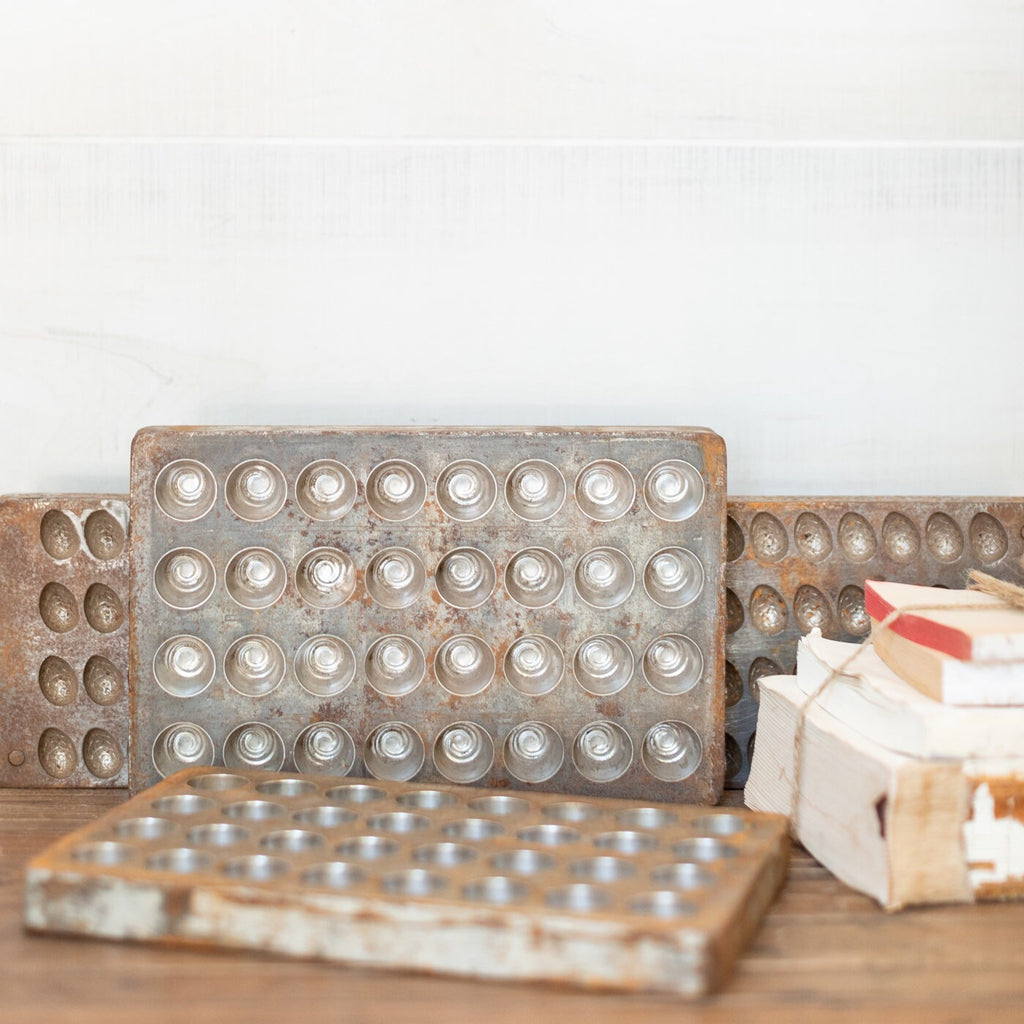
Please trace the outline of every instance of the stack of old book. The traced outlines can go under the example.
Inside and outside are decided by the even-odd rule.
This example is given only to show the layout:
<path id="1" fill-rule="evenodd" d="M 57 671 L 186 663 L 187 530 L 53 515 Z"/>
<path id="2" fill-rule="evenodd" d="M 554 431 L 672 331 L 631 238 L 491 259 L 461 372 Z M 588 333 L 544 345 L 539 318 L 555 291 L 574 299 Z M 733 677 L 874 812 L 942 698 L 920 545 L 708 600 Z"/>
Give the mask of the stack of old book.
<path id="1" fill-rule="evenodd" d="M 756 745 L 744 799 L 750 808 L 790 815 L 793 832 L 809 851 L 844 882 L 868 894 L 889 910 L 912 904 L 1024 897 L 1024 614 L 985 594 L 870 581 L 865 588 L 865 607 L 872 619 L 872 642 L 859 645 L 825 640 L 817 630 L 800 640 L 796 675 L 761 678 Z"/>

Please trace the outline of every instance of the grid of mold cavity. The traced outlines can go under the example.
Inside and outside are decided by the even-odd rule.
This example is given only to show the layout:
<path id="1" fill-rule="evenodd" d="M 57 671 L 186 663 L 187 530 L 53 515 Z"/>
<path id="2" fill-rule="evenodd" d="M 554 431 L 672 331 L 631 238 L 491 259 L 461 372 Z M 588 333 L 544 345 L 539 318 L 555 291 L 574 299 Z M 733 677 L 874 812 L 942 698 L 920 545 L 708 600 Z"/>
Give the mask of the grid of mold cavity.
<path id="1" fill-rule="evenodd" d="M 93 496 L 18 496 L 4 499 L 0 511 L 4 558 L 8 563 L 4 623 L 5 664 L 9 672 L 5 693 L 0 700 L 4 725 L 4 762 L 0 769 L 0 784 L 21 786 L 58 785 L 125 785 L 127 724 L 127 502 L 122 499 Z"/>
<path id="2" fill-rule="evenodd" d="M 879 579 L 956 588 L 965 586 L 968 571 L 974 567 L 1020 583 L 1024 503 L 1019 499 L 780 498 L 731 500 L 728 505 L 726 587 L 726 785 L 739 786 L 746 780 L 755 737 L 759 678 L 795 671 L 797 638 L 818 627 L 826 638 L 859 643 L 870 633 L 870 621 L 864 609 L 864 580 Z"/>
<path id="3" fill-rule="evenodd" d="M 136 458 L 136 556 L 138 683 L 135 699 L 139 762 L 133 786 L 194 763 L 363 774 L 400 781 L 416 777 L 628 795 L 714 800 L 715 708 L 720 652 L 716 629 L 724 504 L 707 477 L 705 439 L 674 435 L 617 439 L 559 435 L 539 444 L 520 435 L 347 435 L 341 440 L 283 433 L 259 435 L 206 433 L 186 438 L 158 435 L 159 459 Z"/>
<path id="4" fill-rule="evenodd" d="M 288 889 L 337 891 L 378 900 L 394 897 L 653 919 L 669 928 L 723 926 L 771 853 L 778 854 L 784 822 L 773 816 L 662 805 L 631 805 L 624 801 L 587 801 L 456 788 L 436 788 L 296 776 L 273 777 L 216 772 L 171 780 L 141 796 L 64 845 L 60 861 L 47 865 L 57 871 L 73 866 L 109 874 L 194 884 L 267 883 L 279 900 Z"/>

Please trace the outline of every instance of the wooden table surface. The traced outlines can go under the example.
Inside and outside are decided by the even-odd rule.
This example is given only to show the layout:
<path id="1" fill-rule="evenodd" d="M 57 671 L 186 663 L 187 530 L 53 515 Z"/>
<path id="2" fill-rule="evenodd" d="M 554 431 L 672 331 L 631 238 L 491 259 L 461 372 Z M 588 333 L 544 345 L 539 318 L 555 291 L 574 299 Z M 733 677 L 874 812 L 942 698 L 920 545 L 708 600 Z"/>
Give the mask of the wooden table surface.
<path id="1" fill-rule="evenodd" d="M 21 929 L 24 862 L 59 836 L 86 823 L 126 798 L 124 791 L 0 790 L 0 1021 L 90 1024 L 181 1020 L 196 1024 L 234 1020 L 288 1024 L 336 1021 L 397 1024 L 426 1022 L 584 1021 L 588 1024 L 675 1021 L 755 1022 L 908 1021 L 949 1024 L 1024 1020 L 1024 904 L 929 908 L 889 916 L 833 878 L 799 847 L 792 853 L 789 881 L 722 994 L 694 1004 L 667 997 L 600 995 L 549 986 L 497 984 L 342 968 L 335 965 L 277 960 L 253 954 L 183 951 L 97 941 L 28 935 Z M 738 803 L 739 794 L 727 794 L 727 803 Z"/>

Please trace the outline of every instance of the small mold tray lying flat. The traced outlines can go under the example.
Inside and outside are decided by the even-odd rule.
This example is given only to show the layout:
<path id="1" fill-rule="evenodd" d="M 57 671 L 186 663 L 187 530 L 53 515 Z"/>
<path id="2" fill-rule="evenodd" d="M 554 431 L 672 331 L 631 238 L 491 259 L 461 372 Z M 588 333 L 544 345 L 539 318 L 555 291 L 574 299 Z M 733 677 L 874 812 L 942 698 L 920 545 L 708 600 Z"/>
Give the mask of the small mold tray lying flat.
<path id="1" fill-rule="evenodd" d="M 745 811 L 544 794 L 496 794 L 493 790 L 242 770 L 192 768 L 172 776 L 37 856 L 27 867 L 26 922 L 31 929 L 118 939 L 243 948 L 364 965 L 489 978 L 548 980 L 599 988 L 653 990 L 698 997 L 722 985 L 786 876 L 788 844 L 784 817 Z"/>
<path id="2" fill-rule="evenodd" d="M 135 437 L 132 465 L 132 789 L 194 764 L 280 769 L 705 803 L 715 802 L 722 785 L 722 648 L 725 450 L 720 437 L 703 429 L 517 429 L 151 428 Z"/>
<path id="3" fill-rule="evenodd" d="M 0 787 L 123 787 L 127 785 L 128 704 L 128 504 L 125 496 L 80 495 L 17 495 L 0 497 L 0 577 L 3 587 L 0 616 Z"/>
<path id="4" fill-rule="evenodd" d="M 863 583 L 869 578 L 963 589 L 972 568 L 1018 583 L 1024 583 L 1019 561 L 1024 549 L 1024 498 L 866 497 L 731 498 L 728 503 L 726 585 L 725 744 L 726 786 L 740 788 L 747 779 L 756 728 L 759 678 L 795 671 L 797 639 L 817 626 L 826 638 L 859 643 L 870 633 L 870 621 L 864 609 Z"/>

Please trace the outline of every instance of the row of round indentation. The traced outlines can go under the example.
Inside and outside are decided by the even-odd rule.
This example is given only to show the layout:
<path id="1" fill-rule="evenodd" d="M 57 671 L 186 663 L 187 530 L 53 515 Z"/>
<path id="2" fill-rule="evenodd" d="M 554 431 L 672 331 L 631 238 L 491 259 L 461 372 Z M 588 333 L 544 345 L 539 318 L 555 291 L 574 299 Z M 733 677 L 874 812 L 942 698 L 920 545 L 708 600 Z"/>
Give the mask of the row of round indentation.
<path id="1" fill-rule="evenodd" d="M 793 598 L 793 616 L 796 626 L 805 634 L 816 627 L 826 634 L 834 633 L 837 626 L 847 633 L 856 636 L 866 636 L 870 629 L 870 618 L 865 610 L 863 589 L 856 585 L 847 585 L 840 590 L 834 611 L 828 597 L 818 588 L 809 584 L 799 586 Z M 758 631 L 767 636 L 775 636 L 785 631 L 789 625 L 789 613 L 785 599 L 775 588 L 767 584 L 760 584 L 751 592 L 748 608 L 751 622 Z M 746 620 L 743 603 L 732 589 L 728 587 L 726 595 L 726 631 L 731 634 L 737 631 Z"/>
<path id="2" fill-rule="evenodd" d="M 102 706 L 111 706 L 123 698 L 125 690 L 124 673 L 107 658 L 101 655 L 93 655 L 85 664 L 82 675 L 83 688 L 91 701 Z M 79 684 L 77 675 L 69 663 L 59 656 L 49 655 L 41 664 L 38 675 L 38 682 L 41 693 L 52 704 L 59 707 L 65 707 L 73 703 L 79 696 Z"/>
<path id="3" fill-rule="evenodd" d="M 427 660 L 420 644 L 405 634 L 388 634 L 371 641 L 361 662 L 367 684 L 386 697 L 402 697 L 414 691 L 427 676 Z M 165 639 L 153 656 L 153 675 L 160 688 L 172 697 L 192 698 L 206 691 L 216 677 L 217 663 L 212 648 L 199 637 L 183 634 Z M 288 669 L 283 647 L 265 634 L 250 634 L 232 641 L 223 657 L 223 673 L 231 688 L 246 697 L 265 697 L 281 685 Z M 492 647 L 477 635 L 465 633 L 446 638 L 433 653 L 433 672 L 437 683 L 452 696 L 467 697 L 482 693 L 496 677 L 497 663 Z M 350 645 L 339 636 L 322 633 L 302 641 L 292 661 L 294 676 L 304 690 L 317 697 L 332 697 L 346 690 L 356 677 L 358 660 Z M 569 661 L 574 678 L 587 693 L 601 698 L 623 690 L 634 678 L 636 661 L 629 643 L 611 634 L 594 634 L 581 641 Z M 699 645 L 682 632 L 658 635 L 647 646 L 640 661 L 642 677 L 652 689 L 666 696 L 679 696 L 692 690 L 703 677 L 704 661 Z M 503 677 L 518 692 L 534 698 L 551 692 L 564 679 L 567 659 L 558 644 L 543 634 L 527 634 L 512 641 L 503 658 Z M 47 659 L 44 694 L 54 703 L 70 703 L 74 678 L 66 661 Z"/>
<path id="4" fill-rule="evenodd" d="M 365 592 L 383 608 L 400 610 L 416 603 L 426 592 L 428 575 L 422 558 L 411 549 L 396 546 L 384 548 L 371 557 L 364 571 Z M 320 546 L 306 552 L 295 566 L 295 587 L 302 602 L 325 610 L 343 605 L 356 593 L 358 571 L 351 557 L 339 548 Z M 196 548 L 175 548 L 162 555 L 154 570 L 154 586 L 163 603 L 178 610 L 193 610 L 203 605 L 216 590 L 217 573 L 211 558 Z M 572 574 L 576 593 L 588 606 L 610 610 L 623 604 L 634 590 L 636 573 L 628 555 L 615 547 L 601 546 L 590 549 L 578 559 Z M 243 608 L 260 609 L 273 605 L 284 595 L 288 574 L 282 558 L 265 547 L 250 547 L 233 554 L 225 568 L 225 587 L 230 597 Z M 457 547 L 441 557 L 432 576 L 439 595 L 446 603 L 461 609 L 475 609 L 491 599 L 498 577 L 494 562 L 485 552 L 473 547 Z M 566 573 L 561 557 L 544 547 L 527 547 L 511 555 L 502 575 L 506 593 L 516 604 L 537 610 L 557 602 L 565 587 Z M 660 549 L 648 558 L 641 576 L 644 591 L 658 606 L 675 609 L 688 606 L 699 596 L 705 583 L 702 562 L 689 549 L 673 546 Z M 64 622 L 52 611 L 53 622 Z M 61 584 L 47 585 L 64 590 Z"/>
<path id="5" fill-rule="evenodd" d="M 125 543 L 125 532 L 120 522 L 107 509 L 97 509 L 88 514 L 82 528 L 70 513 L 59 509 L 49 509 L 40 521 L 40 541 L 47 554 L 56 561 L 68 560 L 80 551 L 83 538 L 87 549 L 96 558 L 103 561 L 113 560 L 122 553 Z"/>
<path id="6" fill-rule="evenodd" d="M 746 744 L 746 762 L 744 762 L 744 755 L 738 740 L 731 734 L 726 731 L 724 739 L 725 767 L 725 777 L 727 781 L 735 779 L 743 771 L 745 764 L 748 769 L 752 761 L 755 743 L 756 732 L 751 733 Z"/>
<path id="7" fill-rule="evenodd" d="M 71 590 L 62 583 L 51 581 L 44 586 L 40 594 L 38 606 L 41 618 L 49 629 L 57 633 L 67 633 L 78 626 L 80 618 L 77 600 Z M 93 583 L 87 589 L 82 603 L 85 619 L 95 631 L 105 634 L 116 632 L 125 622 L 124 607 L 116 592 L 104 583 Z"/>
<path id="8" fill-rule="evenodd" d="M 999 520 L 987 512 L 977 512 L 969 524 L 966 544 L 962 529 L 951 516 L 943 512 L 934 512 L 929 516 L 924 529 L 924 543 L 931 556 L 939 562 L 952 563 L 960 559 L 969 546 L 971 557 L 984 564 L 996 563 L 1005 556 L 1009 547 L 1007 532 Z M 906 514 L 891 511 L 884 519 L 881 530 L 881 550 L 890 560 L 903 564 L 913 562 L 921 552 L 921 532 Z M 879 552 L 879 544 L 873 527 L 865 517 L 855 512 L 847 512 L 840 519 L 837 532 L 839 550 L 848 560 L 859 563 L 871 560 Z M 831 530 L 822 517 L 813 512 L 804 512 L 797 517 L 793 531 L 794 548 L 799 556 L 813 563 L 823 561 L 831 555 L 835 547 Z M 750 544 L 754 557 L 764 562 L 778 562 L 788 554 L 790 546 L 786 528 L 775 515 L 761 510 L 754 516 L 750 525 Z M 738 560 L 746 547 L 743 530 L 733 516 L 728 517 L 728 561 Z"/>
<path id="9" fill-rule="evenodd" d="M 40 765 L 49 776 L 61 780 L 69 778 L 78 767 L 79 757 L 76 745 L 66 733 L 56 727 L 49 727 L 42 732 L 37 745 L 37 754 Z M 106 729 L 94 728 L 87 731 L 82 742 L 81 761 L 92 775 L 100 779 L 110 779 L 120 772 L 124 762 L 123 755 L 119 744 Z"/>
<path id="10" fill-rule="evenodd" d="M 290 487 L 283 471 L 270 460 L 248 459 L 233 467 L 225 481 L 225 502 L 230 511 L 243 520 L 257 523 L 275 517 L 285 505 Z M 421 468 L 404 459 L 388 459 L 375 466 L 365 479 L 364 494 L 369 509 L 385 521 L 404 521 L 416 515 L 426 503 L 429 485 Z M 487 516 L 496 503 L 499 488 L 494 473 L 484 464 L 469 458 L 448 463 L 434 482 L 438 508 L 453 521 L 472 522 Z M 213 472 L 201 461 L 181 458 L 163 467 L 155 479 L 154 492 L 159 509 L 174 520 L 188 522 L 203 518 L 216 503 L 217 483 Z M 338 521 L 354 506 L 359 488 L 354 474 L 345 464 L 332 459 L 319 459 L 306 466 L 295 479 L 294 492 L 299 509 L 315 521 Z M 507 475 L 503 492 L 509 508 L 517 517 L 530 522 L 546 521 L 560 511 L 567 497 L 566 479 L 557 467 L 544 459 L 529 459 L 516 465 Z M 573 491 L 577 507 L 589 518 L 602 523 L 618 519 L 632 509 L 638 490 L 631 471 L 614 459 L 599 459 L 587 464 L 576 476 Z M 692 517 L 704 502 L 705 488 L 700 472 L 687 461 L 671 459 L 658 462 L 646 475 L 640 489 L 648 508 L 659 519 L 675 523 Z"/>
<path id="11" fill-rule="evenodd" d="M 559 771 L 565 760 L 564 742 L 559 731 L 546 722 L 526 721 L 511 728 L 502 745 L 503 764 L 511 776 L 525 783 L 545 782 Z M 455 783 L 469 783 L 484 777 L 494 764 L 496 745 L 490 733 L 478 723 L 456 722 L 441 730 L 431 747 L 434 766 L 442 776 Z M 634 761 L 634 743 L 625 729 L 616 723 L 602 720 L 589 723 L 579 730 L 572 743 L 571 759 L 578 772 L 591 782 L 608 783 L 622 776 Z M 368 734 L 361 750 L 369 774 L 386 781 L 408 781 L 420 772 L 426 757 L 426 746 L 420 733 L 408 723 L 395 721 L 379 724 Z M 684 721 L 667 720 L 650 727 L 641 742 L 640 761 L 649 774 L 662 781 L 678 782 L 692 775 L 704 757 L 700 735 Z M 347 729 L 331 721 L 309 725 L 297 736 L 291 753 L 299 771 L 346 775 L 355 765 L 358 747 Z M 223 742 L 222 759 L 226 767 L 280 770 L 287 756 L 287 747 L 279 731 L 264 723 L 246 721 L 231 731 Z M 164 728 L 153 743 L 153 764 L 162 777 L 187 767 L 214 764 L 217 751 L 211 736 L 196 723 L 178 722 Z"/>
<path id="12" fill-rule="evenodd" d="M 756 702 L 760 700 L 759 682 L 763 677 L 787 674 L 777 662 L 770 658 L 763 656 L 753 658 L 747 676 L 747 690 Z M 739 671 L 732 662 L 726 660 L 725 669 L 725 688 L 726 706 L 730 707 L 738 703 L 742 698 L 744 690 L 742 677 Z"/>

